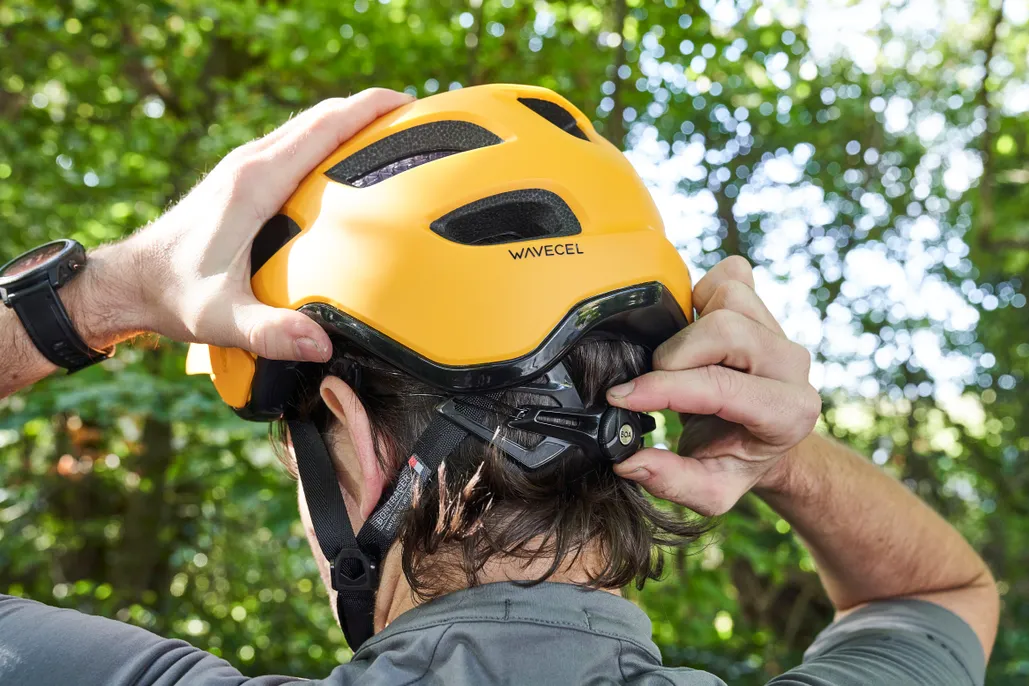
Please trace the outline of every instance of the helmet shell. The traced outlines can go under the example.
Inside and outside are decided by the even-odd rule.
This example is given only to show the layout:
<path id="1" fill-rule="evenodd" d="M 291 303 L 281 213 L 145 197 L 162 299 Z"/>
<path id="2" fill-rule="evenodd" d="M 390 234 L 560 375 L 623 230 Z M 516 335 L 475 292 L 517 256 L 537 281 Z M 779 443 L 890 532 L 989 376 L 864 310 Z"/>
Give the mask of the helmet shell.
<path id="1" fill-rule="evenodd" d="M 682 257 L 666 237 L 655 202 L 625 156 L 595 131 L 588 119 L 566 100 L 548 89 L 514 85 L 487 85 L 455 90 L 413 102 L 381 117 L 338 148 L 303 180 L 281 211 L 289 220 L 295 235 L 258 267 L 251 281 L 256 298 L 272 306 L 308 311 L 330 329 L 342 319 L 367 330 L 361 337 L 374 354 L 393 344 L 405 354 L 391 361 L 419 376 L 419 365 L 444 368 L 490 367 L 527 358 L 540 350 L 571 317 L 604 317 L 608 313 L 582 306 L 608 294 L 647 284 L 661 288 L 660 305 L 676 321 L 661 333 L 671 335 L 691 314 L 691 278 Z M 368 185 L 340 182 L 338 173 L 364 151 L 388 149 L 397 134 L 423 125 L 466 121 L 494 135 L 496 142 L 442 156 Z M 443 220 L 491 199 L 517 196 L 530 204 L 555 198 L 565 207 L 549 213 L 559 227 L 548 234 L 481 244 L 459 242 L 439 228 Z M 249 403 L 254 356 L 238 351 L 210 354 L 211 369 L 224 400 L 238 409 Z M 554 123 L 524 101 L 550 102 L 575 119 Z M 440 139 L 441 151 L 462 144 Z M 597 322 L 578 322 L 583 333 Z M 489 379 L 473 384 L 482 390 L 490 385 Z M 391 152 L 398 160 L 407 153 L 400 150 Z M 501 375 L 497 381 L 507 384 L 514 380 Z M 341 315 L 324 318 L 326 310 Z"/>

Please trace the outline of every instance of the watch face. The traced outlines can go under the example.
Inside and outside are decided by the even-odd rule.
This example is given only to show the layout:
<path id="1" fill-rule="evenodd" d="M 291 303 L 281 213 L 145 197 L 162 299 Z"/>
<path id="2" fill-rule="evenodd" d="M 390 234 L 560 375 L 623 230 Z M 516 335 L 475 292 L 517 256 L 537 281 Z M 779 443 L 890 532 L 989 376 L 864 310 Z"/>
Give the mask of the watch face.
<path id="1" fill-rule="evenodd" d="M 13 279 L 26 274 L 38 267 L 46 264 L 63 253 L 67 248 L 67 243 L 60 241 L 41 246 L 10 262 L 0 270 L 0 279 L 6 280 Z"/>

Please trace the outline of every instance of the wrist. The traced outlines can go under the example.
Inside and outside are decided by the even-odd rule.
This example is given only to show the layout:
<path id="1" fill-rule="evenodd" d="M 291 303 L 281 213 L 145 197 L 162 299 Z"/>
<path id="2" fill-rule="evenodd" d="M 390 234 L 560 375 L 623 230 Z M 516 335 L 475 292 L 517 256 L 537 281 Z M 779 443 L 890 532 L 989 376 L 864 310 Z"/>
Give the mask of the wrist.
<path id="1" fill-rule="evenodd" d="M 765 474 L 752 490 L 763 499 L 785 496 L 798 490 L 801 480 L 797 478 L 804 468 L 807 458 L 816 448 L 816 444 L 821 439 L 817 433 L 813 432 L 782 456 L 771 470 Z"/>
<path id="2" fill-rule="evenodd" d="M 87 263 L 80 276 L 58 292 L 76 329 L 85 341 L 93 348 L 104 349 L 148 329 L 147 322 L 147 308 L 143 292 L 141 274 L 132 238 L 122 242 L 102 247 L 90 252 Z"/>

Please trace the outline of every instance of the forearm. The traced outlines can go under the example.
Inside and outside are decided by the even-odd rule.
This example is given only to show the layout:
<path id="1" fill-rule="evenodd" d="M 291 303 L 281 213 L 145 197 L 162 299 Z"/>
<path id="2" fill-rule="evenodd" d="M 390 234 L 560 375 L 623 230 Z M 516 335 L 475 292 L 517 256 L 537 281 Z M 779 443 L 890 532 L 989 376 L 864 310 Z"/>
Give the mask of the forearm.
<path id="1" fill-rule="evenodd" d="M 903 597 L 915 597 L 935 601 L 962 616 L 978 632 L 988 654 L 995 633 L 998 601 L 991 574 L 983 560 L 954 528 L 902 485 L 862 457 L 835 442 L 812 433 L 783 462 L 783 469 L 755 491 L 792 525 L 805 542 L 817 562 L 819 574 L 833 604 L 842 612 L 870 601 Z"/>
<path id="2" fill-rule="evenodd" d="M 145 328 L 139 304 L 142 300 L 139 296 L 140 285 L 132 243 L 124 242 L 99 249 L 90 254 L 87 266 L 78 277 L 58 292 L 80 336 L 93 348 L 104 349 L 138 333 Z M 0 305 L 0 398 L 5 397 L 44 378 L 58 369 L 38 351 L 13 310 Z"/>
<path id="3" fill-rule="evenodd" d="M 294 309 L 280 309 L 258 302 L 251 289 L 250 249 L 256 233 L 282 206 L 306 176 L 345 141 L 380 116 L 411 100 L 410 96 L 382 89 L 371 89 L 351 97 L 330 99 L 294 118 L 271 134 L 236 149 L 166 215 L 125 241 L 93 252 L 83 272 L 58 293 L 82 339 L 94 348 L 102 349 L 146 330 L 178 340 L 246 350 L 267 359 L 325 362 L 331 354 L 331 340 L 318 323 Z M 57 371 L 34 347 L 15 313 L 0 304 L 0 399 Z"/>

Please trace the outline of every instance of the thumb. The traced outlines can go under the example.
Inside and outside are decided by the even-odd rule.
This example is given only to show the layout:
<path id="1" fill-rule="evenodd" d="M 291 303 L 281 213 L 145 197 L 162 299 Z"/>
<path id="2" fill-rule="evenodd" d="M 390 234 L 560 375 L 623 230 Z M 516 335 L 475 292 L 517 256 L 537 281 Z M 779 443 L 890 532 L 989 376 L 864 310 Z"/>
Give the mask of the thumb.
<path id="1" fill-rule="evenodd" d="M 746 490 L 746 486 L 739 490 L 737 474 L 725 470 L 720 459 L 701 460 L 690 457 L 684 457 L 668 450 L 649 448 L 641 451 L 622 463 L 615 465 L 614 470 L 619 476 L 638 483 L 648 492 L 658 498 L 682 505 L 704 516 L 717 516 L 725 513 L 733 506 Z"/>
<path id="2" fill-rule="evenodd" d="M 332 345 L 327 333 L 314 321 L 302 313 L 294 310 L 274 308 L 254 300 L 233 306 L 232 321 L 235 330 L 229 336 L 235 340 L 233 345 L 243 348 L 268 359 L 316 362 L 326 362 L 331 355 Z"/>

